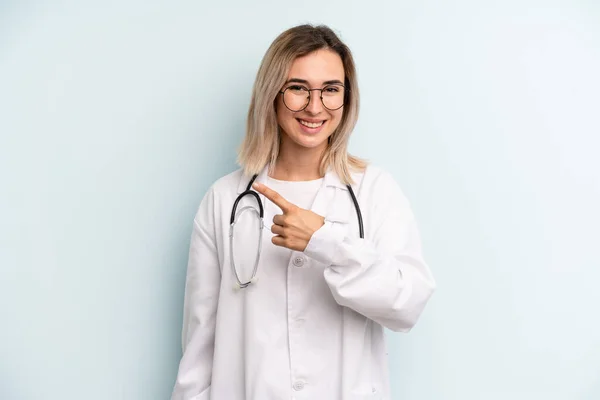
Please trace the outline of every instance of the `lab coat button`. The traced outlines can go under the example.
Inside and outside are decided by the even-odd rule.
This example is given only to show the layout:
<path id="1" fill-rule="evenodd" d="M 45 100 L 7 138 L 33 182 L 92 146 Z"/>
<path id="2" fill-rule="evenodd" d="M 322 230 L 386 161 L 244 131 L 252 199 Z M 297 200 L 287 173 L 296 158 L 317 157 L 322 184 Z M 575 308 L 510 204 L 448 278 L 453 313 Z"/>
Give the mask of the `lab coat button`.
<path id="1" fill-rule="evenodd" d="M 302 257 L 298 256 L 293 259 L 293 264 L 297 267 L 302 267 L 304 264 L 305 263 L 305 259 Z"/>
<path id="2" fill-rule="evenodd" d="M 304 382 L 300 381 L 296 381 L 293 385 L 293 389 L 296 391 L 300 391 L 304 389 Z"/>

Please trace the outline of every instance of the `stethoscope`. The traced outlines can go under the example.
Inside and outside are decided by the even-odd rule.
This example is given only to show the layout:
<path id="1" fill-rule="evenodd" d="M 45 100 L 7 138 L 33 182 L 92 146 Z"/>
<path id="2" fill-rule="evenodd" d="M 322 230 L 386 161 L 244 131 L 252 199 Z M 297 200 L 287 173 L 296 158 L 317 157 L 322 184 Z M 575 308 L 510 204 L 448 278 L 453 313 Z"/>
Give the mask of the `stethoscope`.
<path id="1" fill-rule="evenodd" d="M 251 179 L 245 191 L 238 196 L 235 201 L 232 210 L 230 220 L 229 239 L 230 257 L 233 270 L 236 279 L 235 288 L 242 289 L 257 281 L 256 273 L 257 273 L 261 250 L 262 239 L 264 211 L 263 205 L 257 192 L 251 189 L 252 185 L 258 174 L 256 174 Z M 233 238 L 234 227 L 236 222 L 235 219 L 239 217 L 245 211 L 251 211 L 258 215 L 259 220 L 258 249 L 250 281 L 245 282 L 241 282 L 237 270 L 234 257 Z M 354 204 L 358 220 L 360 238 L 364 239 L 364 231 L 361 211 L 353 190 L 350 185 L 346 185 Z M 241 199 L 248 195 L 254 196 L 260 209 L 258 210 L 251 206 L 246 206 L 239 210 L 239 214 L 236 214 L 237 206 Z"/>

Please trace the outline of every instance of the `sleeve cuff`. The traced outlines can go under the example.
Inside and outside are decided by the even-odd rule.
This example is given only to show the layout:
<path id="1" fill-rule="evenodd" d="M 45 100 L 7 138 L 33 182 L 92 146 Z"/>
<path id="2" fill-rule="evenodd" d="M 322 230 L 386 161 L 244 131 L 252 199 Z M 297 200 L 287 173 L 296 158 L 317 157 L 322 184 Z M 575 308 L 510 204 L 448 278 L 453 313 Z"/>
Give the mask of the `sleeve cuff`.
<path id="1" fill-rule="evenodd" d="M 304 251 L 307 256 L 325 264 L 327 266 L 336 265 L 336 257 L 340 252 L 340 248 L 345 236 L 345 230 L 338 224 L 326 220 L 324 225 L 314 233 Z"/>

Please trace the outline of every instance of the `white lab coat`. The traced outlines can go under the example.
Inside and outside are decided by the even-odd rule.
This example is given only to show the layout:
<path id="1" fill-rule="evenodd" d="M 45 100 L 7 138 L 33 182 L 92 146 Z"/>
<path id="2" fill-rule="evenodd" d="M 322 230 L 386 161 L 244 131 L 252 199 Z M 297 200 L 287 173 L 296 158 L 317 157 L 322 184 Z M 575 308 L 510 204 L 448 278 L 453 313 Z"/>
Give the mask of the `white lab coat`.
<path id="1" fill-rule="evenodd" d="M 183 352 L 171 400 L 279 400 L 283 399 L 342 400 L 390 399 L 384 327 L 405 333 L 413 327 L 434 290 L 435 282 L 422 256 L 419 235 L 409 203 L 390 174 L 377 167 L 369 166 L 364 173 L 354 173 L 354 190 L 362 211 L 365 239 L 360 239 L 356 213 L 348 190 L 333 171 L 326 173 L 311 210 L 325 217 L 326 224 L 314 234 L 304 253 L 273 246 L 271 228 L 273 215 L 281 213 L 279 208 L 261 195 L 265 210 L 261 257 L 256 283 L 243 290 L 234 290 L 235 277 L 231 268 L 229 235 L 231 209 L 237 196 L 245 190 L 250 178 L 238 170 L 218 180 L 205 195 L 194 220 L 185 290 L 183 332 Z M 242 282 L 250 277 L 256 252 L 258 225 L 245 213 L 236 224 L 234 237 L 235 259 Z M 237 207 L 256 206 L 256 200 L 246 195 Z M 284 265 L 273 263 L 282 250 L 290 253 Z M 256 180 L 266 184 L 266 167 Z"/>

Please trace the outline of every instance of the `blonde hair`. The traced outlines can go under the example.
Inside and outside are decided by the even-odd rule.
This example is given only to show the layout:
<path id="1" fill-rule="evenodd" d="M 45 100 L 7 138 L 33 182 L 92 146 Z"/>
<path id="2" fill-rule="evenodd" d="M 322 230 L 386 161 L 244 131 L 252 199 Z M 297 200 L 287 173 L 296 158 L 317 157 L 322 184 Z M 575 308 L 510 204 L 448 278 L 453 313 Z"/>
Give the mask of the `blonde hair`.
<path id="1" fill-rule="evenodd" d="M 247 118 L 246 133 L 238 153 L 238 162 L 248 176 L 257 174 L 268 164 L 273 168 L 279 152 L 279 130 L 275 108 L 275 103 L 281 87 L 285 84 L 290 67 L 295 59 L 321 49 L 328 49 L 334 51 L 341 57 L 345 73 L 346 97 L 340 124 L 330 138 L 320 163 L 320 172 L 322 176 L 331 167 L 345 184 L 353 183 L 350 170 L 363 171 L 367 165 L 366 161 L 347 153 L 347 148 L 350 136 L 357 122 L 359 109 L 359 92 L 354 61 L 350 50 L 328 26 L 300 25 L 284 31 L 274 40 L 264 56 L 256 77 Z"/>

